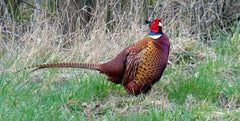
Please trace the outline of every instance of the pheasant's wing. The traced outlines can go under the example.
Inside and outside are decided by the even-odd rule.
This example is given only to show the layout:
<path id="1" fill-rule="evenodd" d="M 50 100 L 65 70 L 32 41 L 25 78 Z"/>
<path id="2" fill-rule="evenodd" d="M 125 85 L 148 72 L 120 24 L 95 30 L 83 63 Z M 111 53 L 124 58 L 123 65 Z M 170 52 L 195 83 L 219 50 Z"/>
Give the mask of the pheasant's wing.
<path id="1" fill-rule="evenodd" d="M 138 71 L 138 68 L 142 65 L 144 54 L 146 51 L 145 47 L 137 50 L 140 52 L 132 51 L 131 51 L 127 57 L 126 68 L 123 76 L 122 85 L 126 85 L 126 84 L 134 79 Z"/>

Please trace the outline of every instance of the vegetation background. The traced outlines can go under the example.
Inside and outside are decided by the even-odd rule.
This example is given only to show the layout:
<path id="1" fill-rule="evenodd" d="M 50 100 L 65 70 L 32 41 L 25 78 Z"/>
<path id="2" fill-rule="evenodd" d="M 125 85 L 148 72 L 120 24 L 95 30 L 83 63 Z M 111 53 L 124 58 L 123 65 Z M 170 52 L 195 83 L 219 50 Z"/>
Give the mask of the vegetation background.
<path id="1" fill-rule="evenodd" d="M 0 7 L 0 96 L 0 120 L 7 120 L 240 120 L 240 37 L 239 33 L 240 25 L 240 0 L 234 0 L 140 0 L 24 0 L 0 0 Z M 32 73 L 28 70 L 17 73 L 15 72 L 24 67 L 38 64 L 56 62 L 79 62 L 102 63 L 113 58 L 124 48 L 147 36 L 149 32 L 148 26 L 144 24 L 144 20 L 152 20 L 156 18 L 161 18 L 163 22 L 163 31 L 169 36 L 171 44 L 170 56 L 168 65 L 161 80 L 155 84 L 149 94 L 135 97 L 130 96 L 126 93 L 121 85 L 116 85 L 106 80 L 106 76 L 102 75 L 95 71 L 79 69 L 44 69 Z"/>

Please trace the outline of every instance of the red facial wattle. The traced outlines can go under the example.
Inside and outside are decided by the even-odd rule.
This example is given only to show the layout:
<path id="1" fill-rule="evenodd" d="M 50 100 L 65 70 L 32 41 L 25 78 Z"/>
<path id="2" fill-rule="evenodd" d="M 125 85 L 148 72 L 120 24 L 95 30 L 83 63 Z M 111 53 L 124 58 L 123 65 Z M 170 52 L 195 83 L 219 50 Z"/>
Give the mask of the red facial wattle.
<path id="1" fill-rule="evenodd" d="M 159 21 L 160 20 L 156 19 L 151 23 L 150 22 L 150 27 L 151 31 L 155 32 L 153 33 L 158 33 L 159 32 L 159 28 L 158 23 L 159 25 Z"/>

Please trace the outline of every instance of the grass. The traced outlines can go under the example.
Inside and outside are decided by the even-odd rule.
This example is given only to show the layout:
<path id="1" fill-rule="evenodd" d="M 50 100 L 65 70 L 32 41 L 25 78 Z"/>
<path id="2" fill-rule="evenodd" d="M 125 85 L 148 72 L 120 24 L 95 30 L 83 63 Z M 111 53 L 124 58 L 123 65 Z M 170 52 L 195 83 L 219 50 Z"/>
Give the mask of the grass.
<path id="1" fill-rule="evenodd" d="M 169 64 L 161 80 L 155 85 L 149 94 L 136 97 L 129 96 L 120 85 L 116 85 L 110 82 L 106 81 L 106 77 L 94 71 L 74 69 L 46 69 L 31 73 L 27 70 L 20 73 L 16 73 L 10 69 L 11 65 L 18 65 L 17 68 L 20 68 L 24 66 L 14 63 L 20 63 L 20 60 L 16 61 L 10 57 L 9 61 L 2 61 L 3 70 L 1 74 L 0 87 L 0 118 L 3 120 L 104 120 L 102 119 L 111 120 L 239 120 L 240 91 L 239 48 L 239 30 L 233 36 L 223 35 L 213 44 L 207 47 L 203 52 L 207 53 L 202 61 L 191 53 L 200 48 L 195 47 L 190 51 L 186 51 L 184 57 L 181 53 L 176 56 L 182 56 L 182 60 L 177 64 Z M 216 58 L 213 58 L 207 51 L 215 52 Z M 185 55 L 189 55 L 191 58 L 184 58 Z M 4 55 L 0 59 L 5 60 Z"/>

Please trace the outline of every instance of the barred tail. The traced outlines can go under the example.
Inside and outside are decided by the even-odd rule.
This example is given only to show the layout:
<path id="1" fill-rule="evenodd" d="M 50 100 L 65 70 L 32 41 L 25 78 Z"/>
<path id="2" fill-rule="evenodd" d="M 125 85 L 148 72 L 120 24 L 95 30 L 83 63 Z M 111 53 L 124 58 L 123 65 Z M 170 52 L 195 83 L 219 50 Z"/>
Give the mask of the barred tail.
<path id="1" fill-rule="evenodd" d="M 44 64 L 32 66 L 26 67 L 16 72 L 19 72 L 23 70 L 33 68 L 37 68 L 32 71 L 31 72 L 35 71 L 39 69 L 48 68 L 81 68 L 92 69 L 101 71 L 100 70 L 100 64 L 83 63 L 82 63 L 52 63 L 48 64 Z"/>

